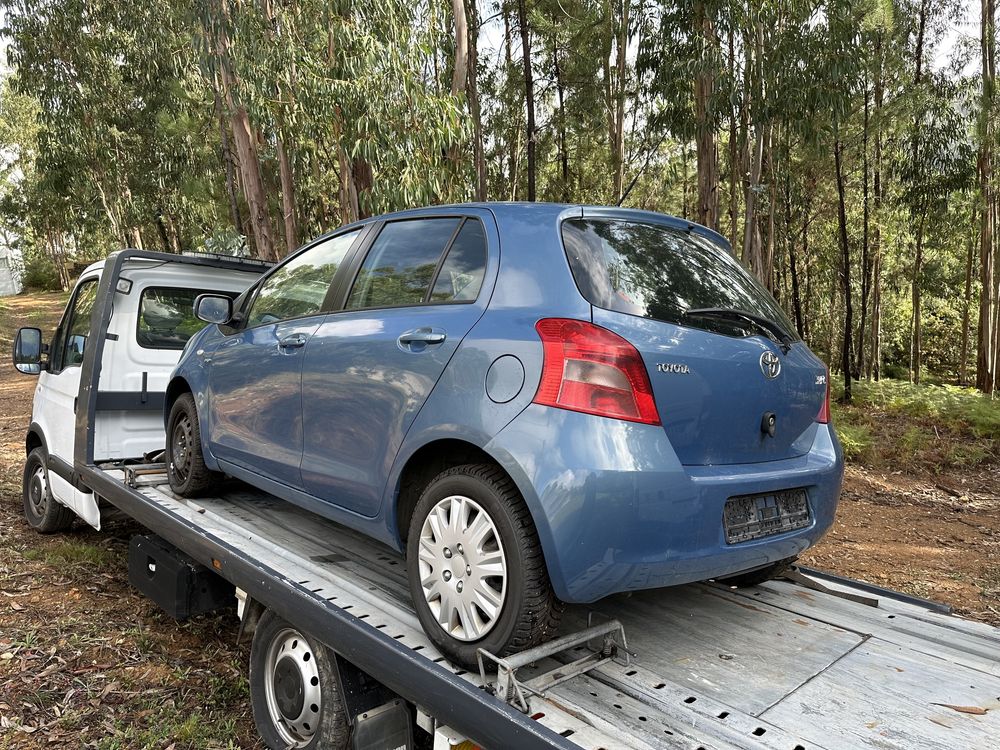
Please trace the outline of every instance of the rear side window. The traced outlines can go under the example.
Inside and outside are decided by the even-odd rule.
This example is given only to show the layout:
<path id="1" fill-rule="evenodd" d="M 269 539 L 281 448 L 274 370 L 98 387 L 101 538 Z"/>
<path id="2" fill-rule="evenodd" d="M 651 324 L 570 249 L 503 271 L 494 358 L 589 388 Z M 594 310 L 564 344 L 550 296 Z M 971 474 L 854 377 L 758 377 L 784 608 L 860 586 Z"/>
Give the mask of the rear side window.
<path id="1" fill-rule="evenodd" d="M 484 277 L 487 258 L 486 238 L 482 223 L 476 219 L 467 219 L 459 231 L 438 274 L 430 298 L 430 302 L 473 301 L 477 299 Z"/>
<path id="2" fill-rule="evenodd" d="M 346 307 L 350 309 L 372 308 L 422 304 L 426 298 L 442 255 L 463 219 L 450 217 L 398 221 L 389 223 L 383 227 L 364 261 L 350 294 Z"/>
<path id="3" fill-rule="evenodd" d="M 194 315 L 194 303 L 197 296 L 203 293 L 221 294 L 233 297 L 237 295 L 227 292 L 159 287 L 147 287 L 142 292 L 140 297 L 136 336 L 137 343 L 143 348 L 177 350 L 182 349 L 189 338 L 206 325 Z"/>
<path id="4" fill-rule="evenodd" d="M 795 337 L 795 328 L 770 294 L 724 249 L 697 235 L 657 225 L 618 220 L 577 218 L 565 221 L 562 226 L 562 237 L 574 278 L 583 296 L 596 307 L 730 335 L 748 335 L 754 332 L 737 320 L 686 314 L 690 311 L 721 308 L 742 311 L 768 319 Z"/>

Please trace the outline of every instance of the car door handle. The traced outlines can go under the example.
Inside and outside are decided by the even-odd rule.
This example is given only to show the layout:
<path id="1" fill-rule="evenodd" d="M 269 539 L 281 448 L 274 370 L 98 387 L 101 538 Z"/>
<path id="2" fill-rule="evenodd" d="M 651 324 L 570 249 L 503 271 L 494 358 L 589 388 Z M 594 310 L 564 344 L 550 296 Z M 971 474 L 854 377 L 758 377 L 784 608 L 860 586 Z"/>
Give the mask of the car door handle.
<path id="1" fill-rule="evenodd" d="M 419 344 L 430 345 L 443 343 L 447 337 L 444 331 L 439 330 L 428 327 L 424 327 L 405 332 L 399 336 L 398 341 L 401 345 Z"/>
<path id="2" fill-rule="evenodd" d="M 296 333 L 279 340 L 278 344 L 280 348 L 285 349 L 301 348 L 306 344 L 307 338 L 303 333 Z"/>

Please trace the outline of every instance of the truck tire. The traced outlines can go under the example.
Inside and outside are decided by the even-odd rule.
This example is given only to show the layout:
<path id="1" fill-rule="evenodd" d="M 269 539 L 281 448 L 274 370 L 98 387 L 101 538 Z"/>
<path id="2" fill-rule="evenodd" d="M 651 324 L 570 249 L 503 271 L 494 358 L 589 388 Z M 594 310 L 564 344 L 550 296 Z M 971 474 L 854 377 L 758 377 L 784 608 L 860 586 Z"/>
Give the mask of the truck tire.
<path id="1" fill-rule="evenodd" d="M 779 577 L 794 563 L 797 558 L 793 557 L 769 565 L 759 569 L 717 580 L 717 582 L 727 586 L 742 588 L 755 586 Z"/>
<path id="2" fill-rule="evenodd" d="M 330 652 L 268 609 L 261 617 L 255 628 L 250 654 L 250 688 L 252 711 L 257 729 L 266 746 L 272 750 L 303 748 L 311 750 L 342 750 L 348 746 L 350 727 L 340 692 L 334 664 Z"/>
<path id="3" fill-rule="evenodd" d="M 23 475 L 23 505 L 25 517 L 30 527 L 39 533 L 48 534 L 63 531 L 70 527 L 75 516 L 72 510 L 58 502 L 51 494 L 47 465 L 47 454 L 44 448 L 36 447 L 28 455 L 25 463 Z"/>
<path id="4" fill-rule="evenodd" d="M 168 420 L 166 451 L 167 473 L 170 486 L 175 493 L 184 497 L 197 497 L 221 480 L 221 475 L 208 469 L 204 462 L 197 409 L 192 394 L 184 393 L 173 403 Z"/>
<path id="5" fill-rule="evenodd" d="M 407 546 L 407 569 L 411 595 L 421 625 L 436 647 L 453 662 L 467 668 L 475 668 L 478 648 L 500 656 L 530 648 L 550 639 L 556 632 L 564 606 L 554 595 L 533 520 L 516 486 L 498 466 L 487 464 L 470 464 L 447 469 L 430 482 L 416 504 L 409 527 Z"/>

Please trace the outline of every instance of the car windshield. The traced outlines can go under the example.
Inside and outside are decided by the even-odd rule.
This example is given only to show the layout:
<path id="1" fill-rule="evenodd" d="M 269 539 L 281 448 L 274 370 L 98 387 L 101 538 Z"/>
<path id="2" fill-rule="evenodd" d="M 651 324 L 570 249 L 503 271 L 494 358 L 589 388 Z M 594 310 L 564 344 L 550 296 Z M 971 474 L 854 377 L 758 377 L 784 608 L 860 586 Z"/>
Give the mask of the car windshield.
<path id="1" fill-rule="evenodd" d="M 784 340 L 797 340 L 792 323 L 764 287 L 721 247 L 696 234 L 659 225 L 614 219 L 578 218 L 565 221 L 562 226 L 562 236 L 573 275 L 582 294 L 597 307 L 733 336 L 764 334 Z"/>

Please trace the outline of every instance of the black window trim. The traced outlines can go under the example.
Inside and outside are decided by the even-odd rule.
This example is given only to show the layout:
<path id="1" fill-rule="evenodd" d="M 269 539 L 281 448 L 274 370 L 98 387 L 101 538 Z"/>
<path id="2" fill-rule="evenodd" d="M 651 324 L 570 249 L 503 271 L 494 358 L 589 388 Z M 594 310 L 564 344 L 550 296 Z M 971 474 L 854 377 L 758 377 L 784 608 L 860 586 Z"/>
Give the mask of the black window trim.
<path id="1" fill-rule="evenodd" d="M 171 285 L 160 285 L 153 283 L 139 289 L 138 306 L 136 310 L 135 341 L 140 348 L 152 351 L 182 351 L 184 347 L 155 347 L 142 344 L 139 339 L 139 328 L 141 320 L 143 299 L 146 292 L 151 290 L 162 291 L 189 291 L 194 292 L 196 297 L 200 294 L 208 294 L 225 296 L 236 295 L 230 298 L 235 301 L 242 292 L 238 293 L 215 289 L 198 289 L 191 287 Z"/>
<path id="2" fill-rule="evenodd" d="M 53 337 L 48 364 L 48 372 L 53 375 L 58 374 L 72 367 L 79 367 L 82 363 L 71 364 L 65 367 L 60 366 L 62 361 L 57 363 L 54 355 L 59 354 L 58 360 L 62 360 L 65 349 L 65 338 L 62 347 L 57 347 L 58 339 L 67 332 L 72 321 L 74 308 L 82 288 L 89 283 L 99 284 L 101 274 L 97 274 L 79 279 L 67 304 Z M 94 310 L 99 307 L 95 302 Z M 93 309 L 91 313 L 93 318 Z"/>
<path id="3" fill-rule="evenodd" d="M 351 273 L 349 282 L 340 296 L 339 303 L 332 312 L 354 312 L 432 306 L 467 305 L 478 303 L 484 287 L 489 266 L 489 235 L 480 216 L 472 214 L 430 214 L 426 215 L 409 216 L 379 222 L 378 226 L 365 246 L 358 249 Z M 460 219 L 449 240 L 446 244 L 439 258 L 427 292 L 419 303 L 409 303 L 351 308 L 346 307 L 351 292 L 363 265 L 382 230 L 387 224 L 430 219 Z M 486 252 L 486 262 L 483 281 L 475 299 L 469 300 L 450 300 L 435 302 L 429 300 L 442 267 L 460 231 L 468 220 L 477 220 L 483 230 Z"/>
<path id="4" fill-rule="evenodd" d="M 370 222 L 362 225 L 353 224 L 336 231 L 321 236 L 311 241 L 295 252 L 286 257 L 255 282 L 245 304 L 246 313 L 249 313 L 256 301 L 262 287 L 274 272 L 296 257 L 326 242 L 349 233 L 358 232 L 357 236 L 346 253 L 343 261 L 332 279 L 319 309 L 315 312 L 249 327 L 245 326 L 247 318 L 232 328 L 224 335 L 230 335 L 271 325 L 327 314 L 332 311 L 333 293 L 339 279 L 345 272 L 345 268 L 351 264 L 355 255 L 361 247 L 365 245 L 374 223 Z"/>

